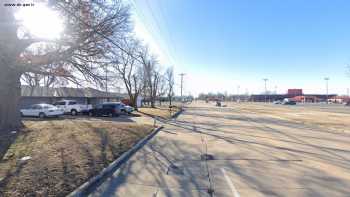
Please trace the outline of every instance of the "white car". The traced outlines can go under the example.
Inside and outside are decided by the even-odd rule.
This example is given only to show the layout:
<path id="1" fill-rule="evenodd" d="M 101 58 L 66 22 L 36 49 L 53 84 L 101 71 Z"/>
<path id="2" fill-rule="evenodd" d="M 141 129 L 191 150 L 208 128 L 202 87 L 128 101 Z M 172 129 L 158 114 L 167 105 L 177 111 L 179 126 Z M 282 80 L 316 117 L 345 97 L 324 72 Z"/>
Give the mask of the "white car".
<path id="1" fill-rule="evenodd" d="M 74 116 L 78 114 L 79 113 L 88 113 L 89 110 L 92 109 L 92 105 L 86 105 L 77 103 L 77 101 L 73 100 L 62 100 L 60 101 L 54 103 L 54 104 L 56 107 L 64 110 L 64 113 L 66 113 L 70 114 Z"/>
<path id="2" fill-rule="evenodd" d="M 29 116 L 42 118 L 49 117 L 56 117 L 60 116 L 64 114 L 64 110 L 62 109 L 60 109 L 52 105 L 48 104 L 35 104 L 26 109 L 21 109 L 20 111 L 22 116 Z"/>

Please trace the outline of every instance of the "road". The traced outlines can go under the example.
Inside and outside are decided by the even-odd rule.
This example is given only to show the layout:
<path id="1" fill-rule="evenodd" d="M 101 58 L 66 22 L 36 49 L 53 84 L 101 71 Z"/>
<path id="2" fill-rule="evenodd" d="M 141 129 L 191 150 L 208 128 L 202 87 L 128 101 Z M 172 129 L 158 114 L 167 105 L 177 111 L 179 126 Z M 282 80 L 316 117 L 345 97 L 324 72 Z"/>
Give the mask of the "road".
<path id="1" fill-rule="evenodd" d="M 302 124 L 291 119 L 274 117 L 266 110 L 259 113 L 253 110 L 254 106 L 235 105 L 221 108 L 215 107 L 211 104 L 196 103 L 187 107 L 186 111 L 175 120 L 168 122 L 163 130 L 159 133 L 155 137 L 109 178 L 94 190 L 89 196 L 121 196 L 126 197 L 139 196 L 160 197 L 164 196 L 191 197 L 199 196 L 236 197 L 275 196 L 323 196 L 327 197 L 350 196 L 350 133 L 344 132 L 335 132 L 317 124 Z"/>

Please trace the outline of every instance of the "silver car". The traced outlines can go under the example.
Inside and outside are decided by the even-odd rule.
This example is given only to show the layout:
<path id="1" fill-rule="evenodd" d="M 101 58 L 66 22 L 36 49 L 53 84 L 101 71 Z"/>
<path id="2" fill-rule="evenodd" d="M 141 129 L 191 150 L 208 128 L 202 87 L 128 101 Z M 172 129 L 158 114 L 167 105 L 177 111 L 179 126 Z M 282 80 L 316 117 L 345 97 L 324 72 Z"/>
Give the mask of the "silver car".
<path id="1" fill-rule="evenodd" d="M 64 114 L 64 110 L 58 108 L 53 105 L 47 104 L 35 104 L 26 109 L 21 109 L 20 111 L 22 116 L 27 116 L 43 118 L 48 117 L 56 117 L 60 116 Z"/>

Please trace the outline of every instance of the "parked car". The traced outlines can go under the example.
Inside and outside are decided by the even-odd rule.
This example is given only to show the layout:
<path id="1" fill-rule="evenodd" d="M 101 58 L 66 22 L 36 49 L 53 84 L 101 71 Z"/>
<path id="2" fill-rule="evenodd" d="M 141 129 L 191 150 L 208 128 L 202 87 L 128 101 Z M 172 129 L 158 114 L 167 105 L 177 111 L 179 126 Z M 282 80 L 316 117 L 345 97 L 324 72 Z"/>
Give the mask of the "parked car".
<path id="1" fill-rule="evenodd" d="M 276 100 L 272 103 L 275 104 L 282 104 L 283 101 L 281 100 Z"/>
<path id="2" fill-rule="evenodd" d="M 64 110 L 64 113 L 70 114 L 74 116 L 79 114 L 80 113 L 88 113 L 91 108 L 92 110 L 92 105 L 90 105 L 78 104 L 77 101 L 73 100 L 60 100 L 62 101 L 55 102 L 54 105 L 59 108 Z"/>
<path id="3" fill-rule="evenodd" d="M 288 101 L 283 101 L 282 104 L 285 105 L 296 105 L 296 101 L 290 100 L 286 100 Z"/>
<path id="4" fill-rule="evenodd" d="M 122 113 L 122 107 L 121 103 L 102 103 L 104 104 L 99 104 L 94 108 L 89 110 L 88 114 L 90 115 L 88 116 L 107 116 L 111 117 L 118 116 Z"/>
<path id="5" fill-rule="evenodd" d="M 126 105 L 123 103 L 121 103 L 121 111 L 129 114 L 133 112 L 135 109 L 132 107 L 128 105 Z"/>
<path id="6" fill-rule="evenodd" d="M 35 104 L 26 109 L 21 109 L 20 111 L 22 116 L 29 116 L 42 118 L 49 117 L 56 117 L 60 116 L 64 114 L 64 110 L 58 108 L 53 105 L 47 104 Z"/>

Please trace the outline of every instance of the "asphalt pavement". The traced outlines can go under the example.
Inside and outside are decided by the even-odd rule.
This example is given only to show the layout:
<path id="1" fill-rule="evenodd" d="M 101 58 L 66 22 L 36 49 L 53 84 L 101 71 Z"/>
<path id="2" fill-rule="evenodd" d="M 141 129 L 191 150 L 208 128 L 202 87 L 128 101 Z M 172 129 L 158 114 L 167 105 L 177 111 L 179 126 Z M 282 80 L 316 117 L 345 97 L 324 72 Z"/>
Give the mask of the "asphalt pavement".
<path id="1" fill-rule="evenodd" d="M 350 197 L 350 133 L 335 133 L 316 125 L 302 125 L 296 122 L 271 117 L 251 112 L 246 106 L 243 110 L 238 106 L 219 108 L 211 104 L 199 103 L 192 103 L 177 119 L 166 123 L 161 131 L 108 179 L 94 189 L 90 196 L 120 196 L 124 197 L 143 196 L 155 197 L 168 196 L 184 197 L 211 196 L 223 197 L 230 196 L 236 197 L 275 196 L 320 196 L 335 197 L 339 196 Z"/>

